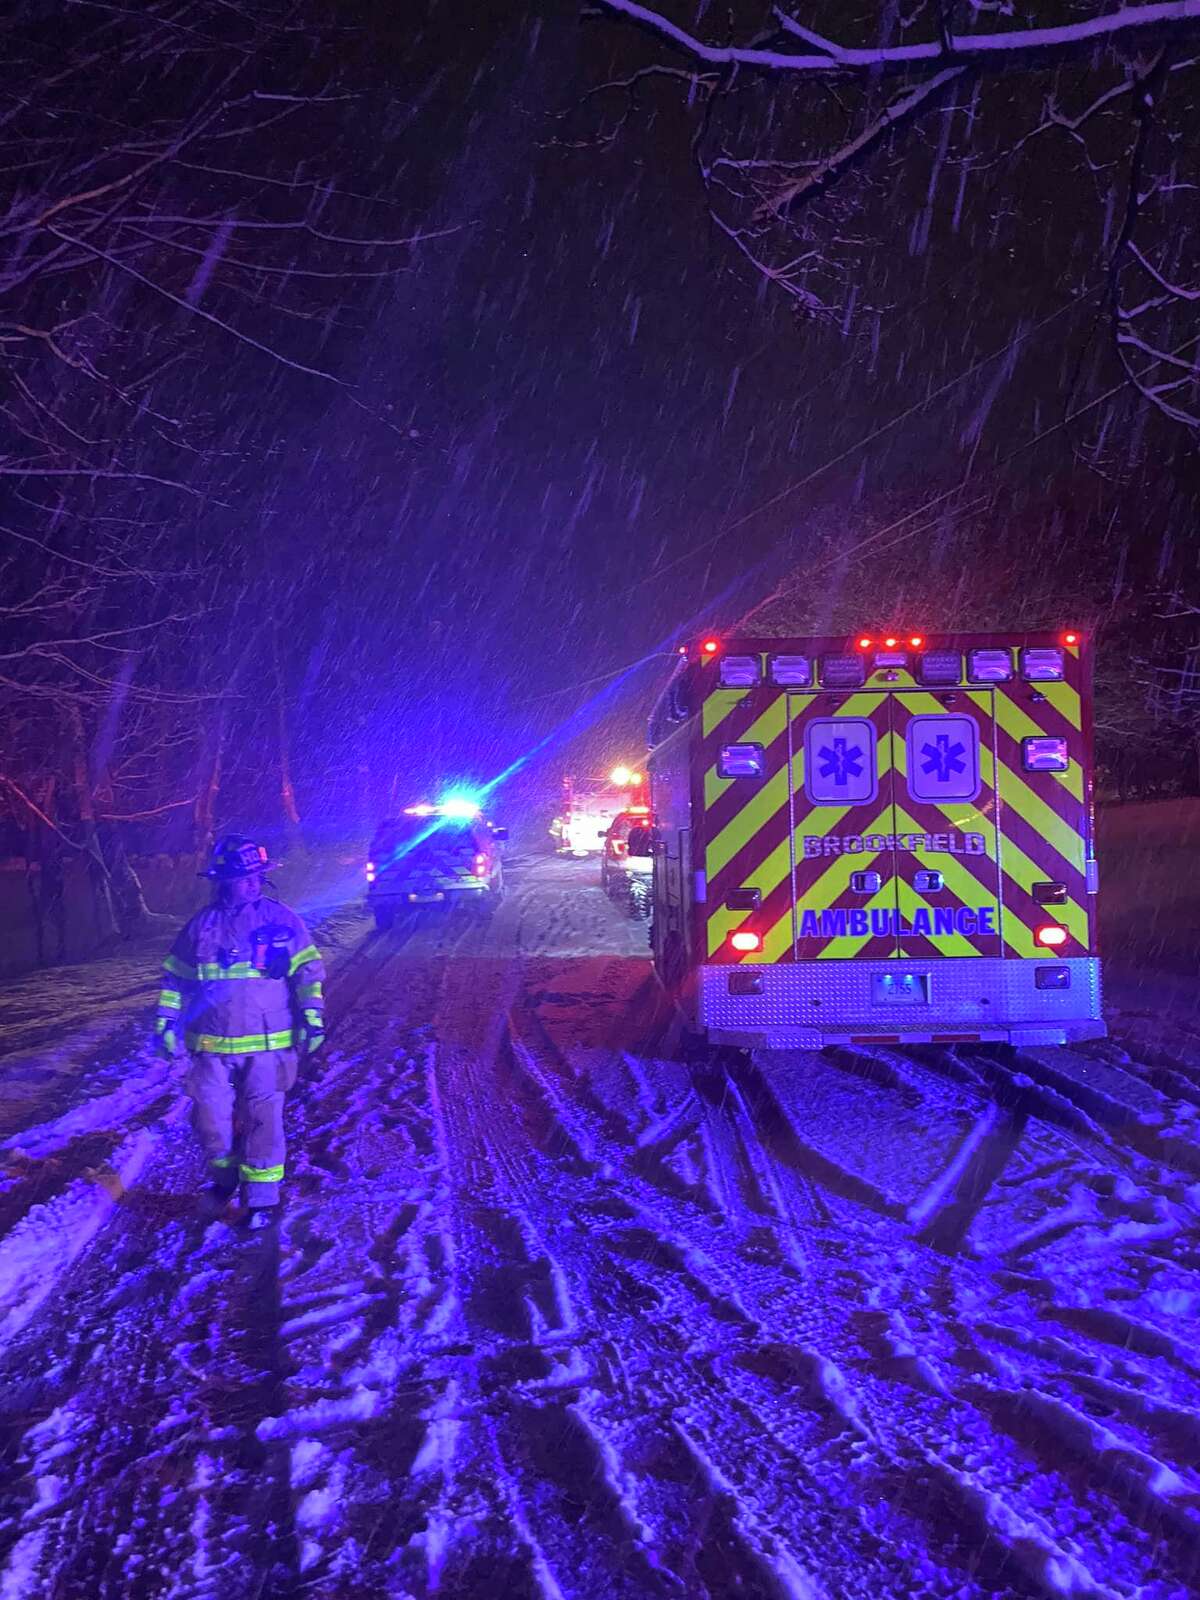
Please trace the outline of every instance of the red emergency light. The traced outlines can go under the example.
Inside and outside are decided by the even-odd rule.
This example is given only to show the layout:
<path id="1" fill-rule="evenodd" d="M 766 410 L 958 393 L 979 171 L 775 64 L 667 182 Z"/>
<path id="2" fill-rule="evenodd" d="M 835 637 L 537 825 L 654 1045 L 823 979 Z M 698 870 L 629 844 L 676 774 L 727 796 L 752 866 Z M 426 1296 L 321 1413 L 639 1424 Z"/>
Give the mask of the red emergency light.
<path id="1" fill-rule="evenodd" d="M 730 935 L 730 944 L 733 949 L 741 953 L 749 953 L 761 951 L 763 942 L 762 937 L 759 933 L 749 930 L 737 930 Z"/>
<path id="2" fill-rule="evenodd" d="M 856 641 L 857 648 L 862 652 L 871 649 L 875 642 L 870 636 L 862 635 Z M 902 642 L 898 637 L 888 636 L 881 641 L 883 649 L 893 650 L 899 647 Z M 920 635 L 912 635 L 907 641 L 908 646 L 913 649 L 920 649 L 925 643 L 924 637 Z"/>
<path id="3" fill-rule="evenodd" d="M 1076 645 L 1080 639 L 1080 635 L 1074 631 L 1066 631 L 1063 636 L 1063 641 L 1066 645 L 1071 646 Z"/>
<path id="4" fill-rule="evenodd" d="M 1068 931 L 1065 927 L 1055 924 L 1045 924 L 1035 929 L 1035 942 L 1045 947 L 1056 948 L 1066 943 L 1069 937 Z"/>
<path id="5" fill-rule="evenodd" d="M 712 655 L 716 654 L 719 648 L 719 641 L 711 638 L 704 641 L 702 645 L 702 652 L 707 655 Z"/>

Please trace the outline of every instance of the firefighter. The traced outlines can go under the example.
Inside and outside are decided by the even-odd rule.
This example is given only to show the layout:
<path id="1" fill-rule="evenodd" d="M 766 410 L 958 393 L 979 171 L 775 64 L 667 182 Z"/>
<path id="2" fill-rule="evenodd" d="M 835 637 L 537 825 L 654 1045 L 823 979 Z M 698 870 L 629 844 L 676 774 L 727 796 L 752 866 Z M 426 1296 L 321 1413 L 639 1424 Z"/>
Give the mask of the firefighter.
<path id="1" fill-rule="evenodd" d="M 210 1165 L 214 1200 L 232 1201 L 240 1183 L 250 1228 L 267 1227 L 278 1203 L 285 1162 L 283 1115 L 285 1094 L 295 1081 L 300 1056 L 311 1054 L 323 1044 L 323 963 L 302 919 L 286 905 L 264 895 L 265 873 L 273 866 L 264 847 L 232 834 L 217 841 L 205 876 L 215 884 L 214 900 L 187 923 L 166 959 L 156 1021 L 157 1048 L 169 1058 L 191 1055 L 184 1086 L 192 1101 L 192 1124 Z"/>

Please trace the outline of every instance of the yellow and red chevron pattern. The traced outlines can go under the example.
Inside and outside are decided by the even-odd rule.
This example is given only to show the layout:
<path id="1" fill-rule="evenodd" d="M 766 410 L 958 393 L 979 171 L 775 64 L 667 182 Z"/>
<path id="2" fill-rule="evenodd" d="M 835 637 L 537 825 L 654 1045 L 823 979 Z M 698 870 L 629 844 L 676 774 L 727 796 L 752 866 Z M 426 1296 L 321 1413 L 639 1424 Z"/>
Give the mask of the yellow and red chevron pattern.
<path id="1" fill-rule="evenodd" d="M 1090 749 L 1083 661 L 1078 647 L 1065 649 L 1063 679 L 922 687 L 908 669 L 868 675 L 861 690 L 722 689 L 707 680 L 700 710 L 693 810 L 706 891 L 696 910 L 696 956 L 710 963 L 762 964 L 808 959 L 1080 956 L 1095 952 L 1094 906 L 1087 882 L 1090 829 Z M 878 772 L 874 798 L 847 806 L 813 803 L 806 784 L 804 728 L 818 716 L 826 726 L 843 717 L 871 728 Z M 977 729 L 978 787 L 969 800 L 914 799 L 907 770 L 908 730 L 912 719 L 948 713 Z M 1027 771 L 1021 749 L 1026 738 L 1060 738 L 1070 754 L 1065 771 Z M 720 751 L 730 743 L 762 746 L 762 773 L 754 778 L 720 776 Z M 1050 951 L 1035 941 L 1035 930 L 1049 922 L 1067 929 L 1066 942 Z M 731 947 L 728 936 L 740 927 L 760 934 L 762 949 L 742 954 Z M 758 890 L 755 909 L 730 909 L 727 897 L 736 890 Z M 1035 885 L 1060 885 L 1061 901 L 1038 900 Z M 929 872 L 940 873 L 940 885 L 929 890 Z"/>

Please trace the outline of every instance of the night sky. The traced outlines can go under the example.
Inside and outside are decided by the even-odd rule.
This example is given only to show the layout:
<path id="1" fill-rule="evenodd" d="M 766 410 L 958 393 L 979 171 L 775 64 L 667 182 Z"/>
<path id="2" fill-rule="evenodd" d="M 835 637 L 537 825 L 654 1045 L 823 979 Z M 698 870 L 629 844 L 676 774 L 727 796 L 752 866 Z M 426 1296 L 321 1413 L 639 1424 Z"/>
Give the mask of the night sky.
<path id="1" fill-rule="evenodd" d="M 812 569 L 830 617 L 849 627 L 877 624 L 888 598 L 861 569 L 848 596 L 826 558 L 832 546 L 944 492 L 969 472 L 987 494 L 1026 497 L 1013 552 L 1051 537 L 1045 501 L 1105 502 L 1106 534 L 1095 572 L 1126 566 L 1128 548 L 1175 538 L 1196 477 L 1189 438 L 1124 398 L 1066 428 L 1066 412 L 1116 381 L 1095 292 L 1104 210 L 1062 146 L 961 179 L 926 128 L 862 178 L 837 230 L 851 244 L 844 302 L 825 317 L 804 317 L 713 228 L 690 149 L 697 118 L 674 81 L 646 82 L 635 99 L 599 86 L 666 57 L 650 38 L 563 1 L 538 7 L 418 0 L 389 21 L 373 6 L 344 5 L 316 55 L 294 36 L 263 74 L 268 87 L 325 87 L 350 97 L 272 130 L 254 151 L 264 169 L 371 197 L 371 204 L 329 198 L 342 229 L 435 234 L 400 257 L 406 270 L 379 280 L 348 278 L 298 316 L 281 300 L 270 337 L 290 358 L 326 368 L 338 382 L 305 376 L 216 333 L 192 344 L 189 362 L 151 391 L 164 407 L 200 386 L 217 451 L 170 467 L 221 492 L 190 526 L 197 561 L 218 560 L 199 597 L 262 676 L 267 626 L 279 629 L 300 753 L 298 781 L 309 810 L 368 770 L 491 776 L 563 726 L 562 758 L 588 763 L 637 752 L 647 706 L 681 636 L 734 623 L 784 576 Z M 949 522 L 906 551 L 913 572 L 936 545 L 922 593 L 922 630 L 957 624 L 963 563 Z M 814 111 L 773 101 L 770 86 L 752 85 L 732 101 L 722 136 L 764 139 Z M 231 294 L 218 271 L 202 303 L 247 331 L 263 311 Z M 1004 136 L 1040 105 L 1044 81 L 1012 82 Z M 172 201 L 205 210 L 221 184 L 196 174 L 179 180 Z M 160 115 L 171 91 L 139 81 L 132 118 Z M 263 766 L 251 751 L 238 768 L 249 805 Z M 238 203 L 273 215 L 268 189 Z M 236 574 L 236 601 L 220 591 L 224 574 Z M 591 701 L 616 676 L 619 692 Z"/>

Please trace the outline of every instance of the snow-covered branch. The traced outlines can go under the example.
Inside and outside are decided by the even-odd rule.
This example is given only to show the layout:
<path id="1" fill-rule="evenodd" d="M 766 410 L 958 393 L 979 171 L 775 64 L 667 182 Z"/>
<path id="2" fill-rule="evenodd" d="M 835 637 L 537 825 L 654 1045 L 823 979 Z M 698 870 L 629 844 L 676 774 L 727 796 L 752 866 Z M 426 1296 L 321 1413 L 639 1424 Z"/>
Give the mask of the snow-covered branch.
<path id="1" fill-rule="evenodd" d="M 775 195 L 760 208 L 755 220 L 763 221 L 769 213 L 780 216 L 835 183 L 846 172 L 869 157 L 877 147 L 915 117 L 928 109 L 935 100 L 964 77 L 966 68 L 951 66 L 940 71 L 887 106 L 862 130 L 832 154 L 799 178 L 781 185 Z"/>
<path id="2" fill-rule="evenodd" d="M 803 51 L 747 45 L 713 45 L 669 19 L 664 11 L 632 0 L 594 0 L 597 8 L 619 15 L 711 67 L 741 67 L 792 75 L 903 72 L 930 66 L 944 67 L 950 62 L 987 68 L 1005 68 L 1017 65 L 1044 65 L 1048 58 L 1090 52 L 1098 46 L 1129 40 L 1141 45 L 1167 30 L 1200 26 L 1200 0 L 1160 0 L 1156 3 L 1124 6 L 1100 16 L 1043 27 L 1016 27 L 999 31 L 963 33 L 901 45 L 847 46 L 801 23 L 799 19 L 777 7 L 773 9 L 781 33 L 809 47 Z"/>
<path id="3" fill-rule="evenodd" d="M 697 119 L 693 150 L 714 223 L 751 270 L 788 295 L 795 308 L 845 328 L 868 316 L 877 330 L 889 311 L 874 292 L 894 261 L 943 249 L 961 252 L 955 236 L 972 235 L 980 271 L 1003 233 L 1006 258 L 1023 231 L 1038 269 L 1028 281 L 1049 280 L 1041 253 L 1045 210 L 1055 186 L 1076 214 L 1087 204 L 1070 242 L 1071 282 L 1109 282 L 1112 346 L 1129 385 L 1166 418 L 1200 431 L 1200 392 L 1193 360 L 1180 356 L 1200 307 L 1200 182 L 1195 134 L 1200 105 L 1200 0 L 1108 5 L 1099 0 L 920 4 L 899 9 L 881 0 L 847 0 L 844 5 L 776 4 L 766 25 L 753 4 L 704 7 L 690 26 L 680 4 L 597 0 L 588 12 L 641 33 L 652 66 L 636 66 L 624 81 L 642 82 L 653 67 L 679 72 Z"/>

